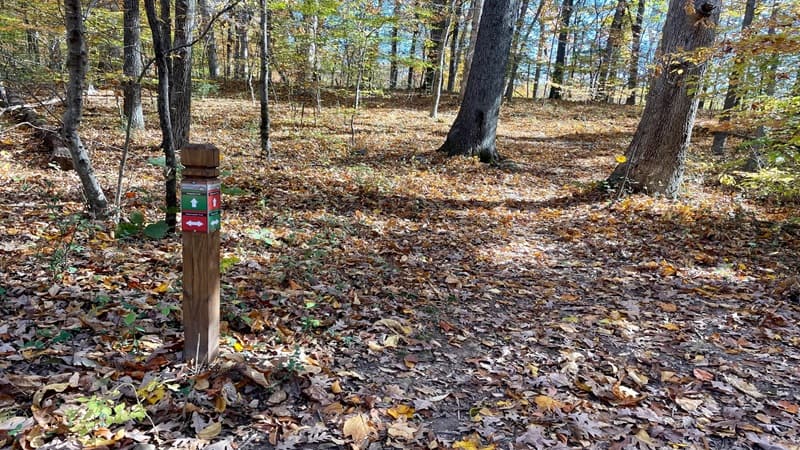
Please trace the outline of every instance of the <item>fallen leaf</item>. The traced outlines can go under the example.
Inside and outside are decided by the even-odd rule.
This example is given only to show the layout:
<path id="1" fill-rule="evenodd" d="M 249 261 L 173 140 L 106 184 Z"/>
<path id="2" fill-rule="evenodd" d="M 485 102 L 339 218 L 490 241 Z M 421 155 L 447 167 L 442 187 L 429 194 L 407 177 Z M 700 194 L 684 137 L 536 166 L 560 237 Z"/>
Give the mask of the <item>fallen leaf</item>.
<path id="1" fill-rule="evenodd" d="M 396 419 L 403 417 L 408 418 L 408 419 L 412 418 L 415 412 L 414 408 L 404 404 L 402 404 L 395 407 L 390 408 L 387 410 L 387 414 Z"/>
<path id="2" fill-rule="evenodd" d="M 688 412 L 693 412 L 703 403 L 703 399 L 697 398 L 680 397 L 676 397 L 675 402 L 683 409 Z"/>
<path id="3" fill-rule="evenodd" d="M 798 414 L 799 411 L 800 413 L 800 406 L 798 406 L 798 405 L 785 400 L 781 400 L 777 402 L 777 406 L 781 409 L 791 414 Z"/>
<path id="4" fill-rule="evenodd" d="M 657 304 L 664 312 L 668 312 L 672 313 L 677 311 L 677 307 L 678 306 L 673 303 L 659 302 Z"/>
<path id="5" fill-rule="evenodd" d="M 661 325 L 661 327 L 670 331 L 678 331 L 682 328 L 680 326 L 674 323 L 669 322 Z"/>
<path id="6" fill-rule="evenodd" d="M 710 381 L 714 380 L 714 375 L 711 373 L 703 369 L 697 368 L 696 367 L 693 371 L 694 376 L 699 380 L 704 381 Z"/>
<path id="7" fill-rule="evenodd" d="M 393 423 L 387 428 L 387 432 L 390 436 L 407 440 L 413 440 L 418 428 L 413 427 L 408 424 L 405 420 L 400 420 Z"/>
<path id="8" fill-rule="evenodd" d="M 564 405 L 564 403 L 545 395 L 537 395 L 534 400 L 539 409 L 546 411 L 554 411 L 562 409 Z"/>
<path id="9" fill-rule="evenodd" d="M 212 422 L 197 433 L 197 438 L 208 440 L 212 439 L 220 434 L 222 430 L 221 422 Z"/>
<path id="10" fill-rule="evenodd" d="M 740 378 L 735 375 L 730 374 L 724 376 L 726 382 L 730 384 L 740 391 L 754 398 L 759 399 L 765 397 L 758 390 L 754 385 Z"/>
<path id="11" fill-rule="evenodd" d="M 369 423 L 369 417 L 365 414 L 358 414 L 351 417 L 344 422 L 343 429 L 343 433 L 345 437 L 351 437 L 355 443 L 360 443 L 366 439 L 375 430 Z"/>

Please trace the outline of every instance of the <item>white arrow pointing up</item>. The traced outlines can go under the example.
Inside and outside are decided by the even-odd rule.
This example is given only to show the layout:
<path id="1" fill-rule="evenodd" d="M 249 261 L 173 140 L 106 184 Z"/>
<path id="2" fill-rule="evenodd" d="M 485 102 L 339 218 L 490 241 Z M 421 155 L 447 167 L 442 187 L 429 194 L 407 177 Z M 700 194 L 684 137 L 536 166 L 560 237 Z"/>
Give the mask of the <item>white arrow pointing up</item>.
<path id="1" fill-rule="evenodd" d="M 203 224 L 203 222 L 197 221 L 187 221 L 186 224 L 187 226 L 192 227 L 201 227 Z"/>
<path id="2" fill-rule="evenodd" d="M 215 197 L 213 198 L 212 199 L 212 206 L 215 207 L 217 206 L 217 198 Z"/>
<path id="3" fill-rule="evenodd" d="M 192 198 L 190 202 L 192 207 L 192 208 L 196 208 L 198 203 L 197 199 L 196 198 Z"/>

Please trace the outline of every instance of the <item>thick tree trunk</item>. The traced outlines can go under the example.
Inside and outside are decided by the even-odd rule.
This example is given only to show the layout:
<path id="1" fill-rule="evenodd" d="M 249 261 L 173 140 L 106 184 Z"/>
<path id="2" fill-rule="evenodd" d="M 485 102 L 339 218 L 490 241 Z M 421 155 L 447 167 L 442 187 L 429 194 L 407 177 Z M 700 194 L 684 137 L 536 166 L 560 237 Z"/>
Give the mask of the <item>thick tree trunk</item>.
<path id="1" fill-rule="evenodd" d="M 558 42 L 555 65 L 552 77 L 552 86 L 549 97 L 551 99 L 561 99 L 563 90 L 562 87 L 564 80 L 564 72 L 566 57 L 566 49 L 569 32 L 569 27 L 573 6 L 573 0 L 563 0 L 560 15 L 560 22 L 558 38 Z"/>
<path id="2" fill-rule="evenodd" d="M 238 79 L 243 80 L 247 79 L 249 70 L 248 59 L 249 61 L 249 42 L 248 27 L 250 19 L 249 15 L 242 15 L 247 19 L 237 23 L 237 46 L 235 60 L 235 77 Z"/>
<path id="3" fill-rule="evenodd" d="M 474 55 L 476 42 L 484 5 L 484 0 L 472 0 L 472 14 L 469 46 L 466 54 L 464 68 L 459 94 L 460 99 L 462 99 L 466 90 L 467 81 L 469 77 L 469 73 L 471 69 Z"/>
<path id="4" fill-rule="evenodd" d="M 624 14 L 627 8 L 627 4 L 626 0 L 618 0 L 613 18 L 609 28 L 609 33 L 604 51 L 600 57 L 600 63 L 597 95 L 595 96 L 595 100 L 606 102 L 609 101 L 608 83 L 610 74 L 614 68 L 622 33 L 622 25 Z"/>
<path id="5" fill-rule="evenodd" d="M 636 19 L 631 25 L 632 41 L 632 46 L 627 85 L 629 92 L 626 102 L 627 105 L 635 105 L 636 101 L 636 90 L 638 86 L 638 73 L 640 57 L 642 29 L 643 20 L 645 9 L 645 0 L 638 0 Z"/>
<path id="6" fill-rule="evenodd" d="M 692 52 L 713 45 L 716 25 L 719 19 L 720 7 L 716 0 L 695 0 L 688 4 L 686 0 L 671 0 L 659 48 L 660 59 L 658 73 L 651 82 L 643 115 L 626 154 L 626 162 L 619 164 L 609 178 L 609 183 L 638 192 L 676 197 L 681 184 L 684 170 L 686 152 L 690 142 L 698 101 L 696 93 L 697 83 L 701 79 L 706 66 L 705 62 L 698 63 Z"/>
<path id="7" fill-rule="evenodd" d="M 270 76 L 269 63 L 269 13 L 267 5 L 267 0 L 260 0 L 260 49 L 261 53 L 260 68 L 260 72 L 261 82 L 259 86 L 260 104 L 260 144 L 262 157 L 271 158 L 270 122 L 268 105 Z"/>
<path id="8" fill-rule="evenodd" d="M 67 66 L 69 73 L 69 82 L 67 86 L 67 97 L 66 106 L 62 119 L 63 124 L 62 133 L 64 140 L 69 147 L 75 169 L 79 176 L 90 212 L 97 217 L 102 217 L 106 215 L 108 206 L 107 200 L 95 176 L 88 153 L 82 143 L 77 130 L 80 124 L 82 116 L 82 93 L 88 65 L 88 53 L 86 45 L 84 25 L 80 0 L 64 0 L 66 32 L 66 39 L 68 50 Z"/>
<path id="9" fill-rule="evenodd" d="M 170 116 L 173 129 L 174 149 L 179 149 L 189 142 L 191 118 L 191 107 L 192 85 L 191 75 L 192 71 L 192 47 L 188 45 L 193 39 L 193 34 L 196 0 L 175 0 L 175 31 L 173 47 L 178 50 L 169 56 L 173 63 L 170 81 Z"/>
<path id="10" fill-rule="evenodd" d="M 503 93 L 504 81 L 518 6 L 516 0 L 490 0 L 486 2 L 477 35 L 473 63 L 460 109 L 444 143 L 438 150 L 451 156 L 458 155 L 476 155 L 484 162 L 494 163 L 499 160 L 495 142 L 498 117 Z"/>
<path id="11" fill-rule="evenodd" d="M 205 46 L 207 58 L 208 70 L 208 77 L 213 80 L 219 78 L 220 74 L 219 64 L 217 50 L 216 40 L 214 30 L 214 25 L 212 24 L 205 37 Z M 211 19 L 211 10 L 208 3 L 208 0 L 199 0 L 198 4 L 204 24 L 208 24 Z"/>
<path id="12" fill-rule="evenodd" d="M 141 57 L 142 50 L 141 41 L 141 32 L 139 0 L 124 0 L 124 34 L 123 38 L 124 52 L 123 72 L 124 76 L 123 85 L 124 94 L 123 109 L 126 119 L 130 121 L 130 129 L 144 129 L 144 120 L 141 101 L 141 85 L 139 81 L 143 68 Z"/>
<path id="13" fill-rule="evenodd" d="M 734 58 L 734 66 L 730 74 L 728 87 L 724 101 L 722 112 L 719 119 L 721 123 L 729 121 L 732 109 L 738 105 L 740 92 L 739 81 L 743 75 L 745 63 L 741 57 Z M 756 0 L 747 0 L 745 12 L 742 21 L 742 31 L 746 30 L 752 23 L 755 14 L 756 4 Z M 727 138 L 727 133 L 723 132 L 715 132 L 712 147 L 712 152 L 717 155 L 723 155 Z"/>
<path id="14" fill-rule="evenodd" d="M 178 208 L 177 197 L 177 161 L 170 112 L 170 98 L 168 59 L 168 46 L 166 36 L 162 35 L 163 29 L 156 14 L 154 0 L 144 0 L 145 9 L 152 36 L 155 60 L 158 73 L 158 85 L 157 106 L 159 118 L 159 123 L 162 134 L 162 141 L 161 146 L 165 156 L 165 202 L 166 206 L 165 221 L 170 231 L 174 231 L 176 227 L 176 220 Z"/>

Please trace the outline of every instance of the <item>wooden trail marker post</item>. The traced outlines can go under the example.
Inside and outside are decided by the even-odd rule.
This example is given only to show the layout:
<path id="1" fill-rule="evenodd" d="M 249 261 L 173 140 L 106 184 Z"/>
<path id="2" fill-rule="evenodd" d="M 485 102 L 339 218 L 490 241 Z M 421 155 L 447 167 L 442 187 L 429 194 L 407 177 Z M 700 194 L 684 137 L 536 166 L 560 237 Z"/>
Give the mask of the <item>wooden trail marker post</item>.
<path id="1" fill-rule="evenodd" d="M 184 176 L 181 186 L 181 220 L 183 253 L 183 289 L 182 308 L 185 333 L 184 360 L 200 364 L 212 362 L 217 357 L 220 319 L 220 247 L 221 203 L 219 173 L 220 150 L 211 144 L 188 144 L 180 150 Z"/>

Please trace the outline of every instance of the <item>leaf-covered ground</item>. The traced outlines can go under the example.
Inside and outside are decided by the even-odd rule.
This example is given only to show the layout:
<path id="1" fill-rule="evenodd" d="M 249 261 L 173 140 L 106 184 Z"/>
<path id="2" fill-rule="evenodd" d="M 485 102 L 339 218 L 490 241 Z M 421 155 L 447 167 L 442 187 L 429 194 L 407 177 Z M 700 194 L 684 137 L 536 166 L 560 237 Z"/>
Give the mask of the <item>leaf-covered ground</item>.
<path id="1" fill-rule="evenodd" d="M 453 98 L 438 122 L 428 118 L 421 101 L 404 96 L 372 101 L 355 120 L 355 146 L 350 145 L 349 112 L 331 106 L 315 117 L 311 108 L 283 102 L 273 109 L 274 158 L 268 162 L 257 156 L 257 106 L 246 100 L 202 100 L 194 102 L 193 140 L 216 143 L 223 151 L 222 354 L 212 367 L 194 368 L 182 363 L 180 236 L 154 241 L 142 236 L 119 240 L 110 224 L 93 222 L 82 216 L 78 176 L 49 167 L 47 157 L 23 128 L 7 129 L 0 139 L 0 357 L 0 447 L 53 449 L 91 447 L 152 449 L 303 448 L 425 448 L 429 449 L 626 448 L 800 448 L 800 313 L 798 273 L 800 234 L 788 210 L 747 200 L 703 178 L 705 135 L 697 135 L 684 194 L 679 201 L 597 194 L 593 188 L 614 166 L 638 120 L 639 109 L 559 103 L 519 102 L 503 110 L 497 145 L 507 159 L 497 168 L 466 158 L 447 159 L 435 153 L 456 113 Z M 162 170 L 147 160 L 159 157 L 157 121 L 150 111 L 148 130 L 137 135 L 125 181 L 124 218 L 139 210 L 150 223 L 160 219 Z M 104 186 L 114 186 L 123 135 L 113 100 L 91 97 L 82 131 Z"/>

